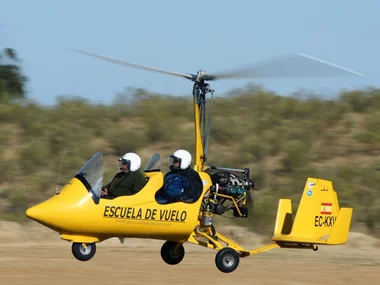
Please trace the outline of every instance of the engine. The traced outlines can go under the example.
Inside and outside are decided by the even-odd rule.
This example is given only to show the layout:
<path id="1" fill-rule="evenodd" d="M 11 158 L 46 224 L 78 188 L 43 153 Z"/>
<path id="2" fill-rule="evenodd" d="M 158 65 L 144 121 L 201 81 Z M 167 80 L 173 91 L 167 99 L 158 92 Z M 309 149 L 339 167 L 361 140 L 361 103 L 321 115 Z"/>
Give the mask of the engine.
<path id="1" fill-rule="evenodd" d="M 211 176 L 211 180 L 212 179 L 215 192 L 217 192 L 234 197 L 238 197 L 245 194 L 245 190 L 246 191 L 244 187 L 246 183 L 243 179 L 237 177 L 237 176 L 230 172 L 218 172 L 212 175 Z"/>
<path id="2" fill-rule="evenodd" d="M 211 169 L 215 169 L 220 170 L 209 174 L 213 183 L 208 193 L 204 196 L 202 206 L 202 219 L 201 223 L 206 226 L 211 225 L 212 223 L 212 214 L 222 215 L 227 211 L 232 210 L 234 217 L 248 218 L 248 207 L 246 206 L 247 192 L 253 187 L 253 183 L 250 178 L 250 173 L 249 169 L 239 170 L 234 169 L 236 173 L 240 171 L 240 175 L 235 174 L 231 171 L 226 171 L 230 169 L 212 167 Z"/>

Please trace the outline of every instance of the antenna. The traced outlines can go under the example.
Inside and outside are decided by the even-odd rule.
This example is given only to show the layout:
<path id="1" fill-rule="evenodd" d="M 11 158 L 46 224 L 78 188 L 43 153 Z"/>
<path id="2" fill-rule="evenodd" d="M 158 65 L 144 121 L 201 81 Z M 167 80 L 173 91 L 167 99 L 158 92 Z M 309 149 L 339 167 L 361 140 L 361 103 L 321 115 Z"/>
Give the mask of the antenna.
<path id="1" fill-rule="evenodd" d="M 64 157 L 66 152 L 74 152 L 77 150 L 66 150 L 66 148 L 65 146 L 62 154 L 61 162 L 60 167 L 60 169 L 58 175 L 56 187 L 56 195 L 59 195 L 60 193 L 58 189 L 59 183 L 60 175 L 62 168 Z"/>

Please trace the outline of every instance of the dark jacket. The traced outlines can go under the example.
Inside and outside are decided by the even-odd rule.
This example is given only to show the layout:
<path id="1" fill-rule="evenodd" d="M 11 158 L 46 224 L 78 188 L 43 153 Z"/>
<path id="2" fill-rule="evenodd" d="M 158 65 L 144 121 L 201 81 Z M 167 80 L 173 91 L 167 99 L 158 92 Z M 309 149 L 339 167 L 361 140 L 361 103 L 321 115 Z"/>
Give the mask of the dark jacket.
<path id="1" fill-rule="evenodd" d="M 187 169 L 183 170 L 173 170 L 169 172 L 165 175 L 165 177 L 171 174 L 175 174 L 186 177 L 188 180 L 188 186 L 185 190 L 184 188 L 184 193 L 179 197 L 179 201 L 185 201 L 189 200 L 194 201 L 198 200 L 198 199 L 202 193 L 203 189 L 203 183 L 199 175 L 196 171 L 189 167 Z"/>
<path id="2" fill-rule="evenodd" d="M 146 182 L 144 175 L 139 171 L 134 172 L 126 172 L 128 173 L 121 172 L 117 173 L 111 182 L 104 187 L 108 190 L 108 194 L 102 197 L 111 199 L 119 196 L 132 195 L 136 194 L 138 192 L 145 186 Z"/>

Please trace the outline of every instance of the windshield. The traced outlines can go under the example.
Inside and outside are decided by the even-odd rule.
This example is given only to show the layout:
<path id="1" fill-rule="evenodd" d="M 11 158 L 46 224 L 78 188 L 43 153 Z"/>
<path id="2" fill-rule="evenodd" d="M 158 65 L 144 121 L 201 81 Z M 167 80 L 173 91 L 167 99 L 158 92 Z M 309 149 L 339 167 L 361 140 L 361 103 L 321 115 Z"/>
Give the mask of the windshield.
<path id="1" fill-rule="evenodd" d="M 103 180 L 103 155 L 101 152 L 97 152 L 76 174 L 75 177 L 80 180 L 91 194 L 93 199 L 96 204 L 100 203 L 99 202 Z"/>
<path id="2" fill-rule="evenodd" d="M 155 153 L 150 159 L 146 166 L 144 170 L 144 172 L 147 172 L 160 171 L 161 167 L 161 162 L 159 153 Z"/>

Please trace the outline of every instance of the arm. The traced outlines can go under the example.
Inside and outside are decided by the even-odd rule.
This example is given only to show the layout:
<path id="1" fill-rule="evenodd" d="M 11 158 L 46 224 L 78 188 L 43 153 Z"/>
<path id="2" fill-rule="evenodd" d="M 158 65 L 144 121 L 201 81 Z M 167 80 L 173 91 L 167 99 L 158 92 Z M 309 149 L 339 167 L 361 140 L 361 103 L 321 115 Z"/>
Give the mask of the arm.
<path id="1" fill-rule="evenodd" d="M 189 184 L 187 189 L 186 194 L 190 197 L 194 199 L 198 199 L 201 194 L 203 190 L 203 183 L 198 173 L 195 171 L 191 169 L 187 169 L 185 175 L 188 179 Z"/>
<path id="2" fill-rule="evenodd" d="M 141 172 L 135 172 L 134 174 L 133 172 L 133 177 L 134 177 L 132 185 L 132 189 L 131 194 L 135 194 L 139 192 L 145 185 L 146 184 L 146 180 L 144 176 Z"/>
<path id="3" fill-rule="evenodd" d="M 118 172 L 114 177 L 111 182 L 106 185 L 107 186 L 102 187 L 102 196 L 105 198 L 114 198 L 118 196 L 125 195 L 127 195 L 123 193 L 125 189 L 124 188 L 125 180 L 128 180 L 126 176 L 123 176 L 123 173 Z"/>
<path id="4" fill-rule="evenodd" d="M 121 196 L 132 195 L 136 194 L 138 192 L 143 188 L 146 182 L 144 176 L 140 173 L 142 172 L 134 172 L 126 175 L 122 177 L 117 181 L 115 181 L 115 187 L 113 187 L 112 191 L 110 194 L 115 197 Z"/>
<path id="5" fill-rule="evenodd" d="M 118 175 L 119 174 L 116 174 L 113 179 L 109 183 L 102 187 L 101 192 L 101 196 L 105 196 L 109 194 L 109 190 L 111 185 L 115 179 Z"/>

